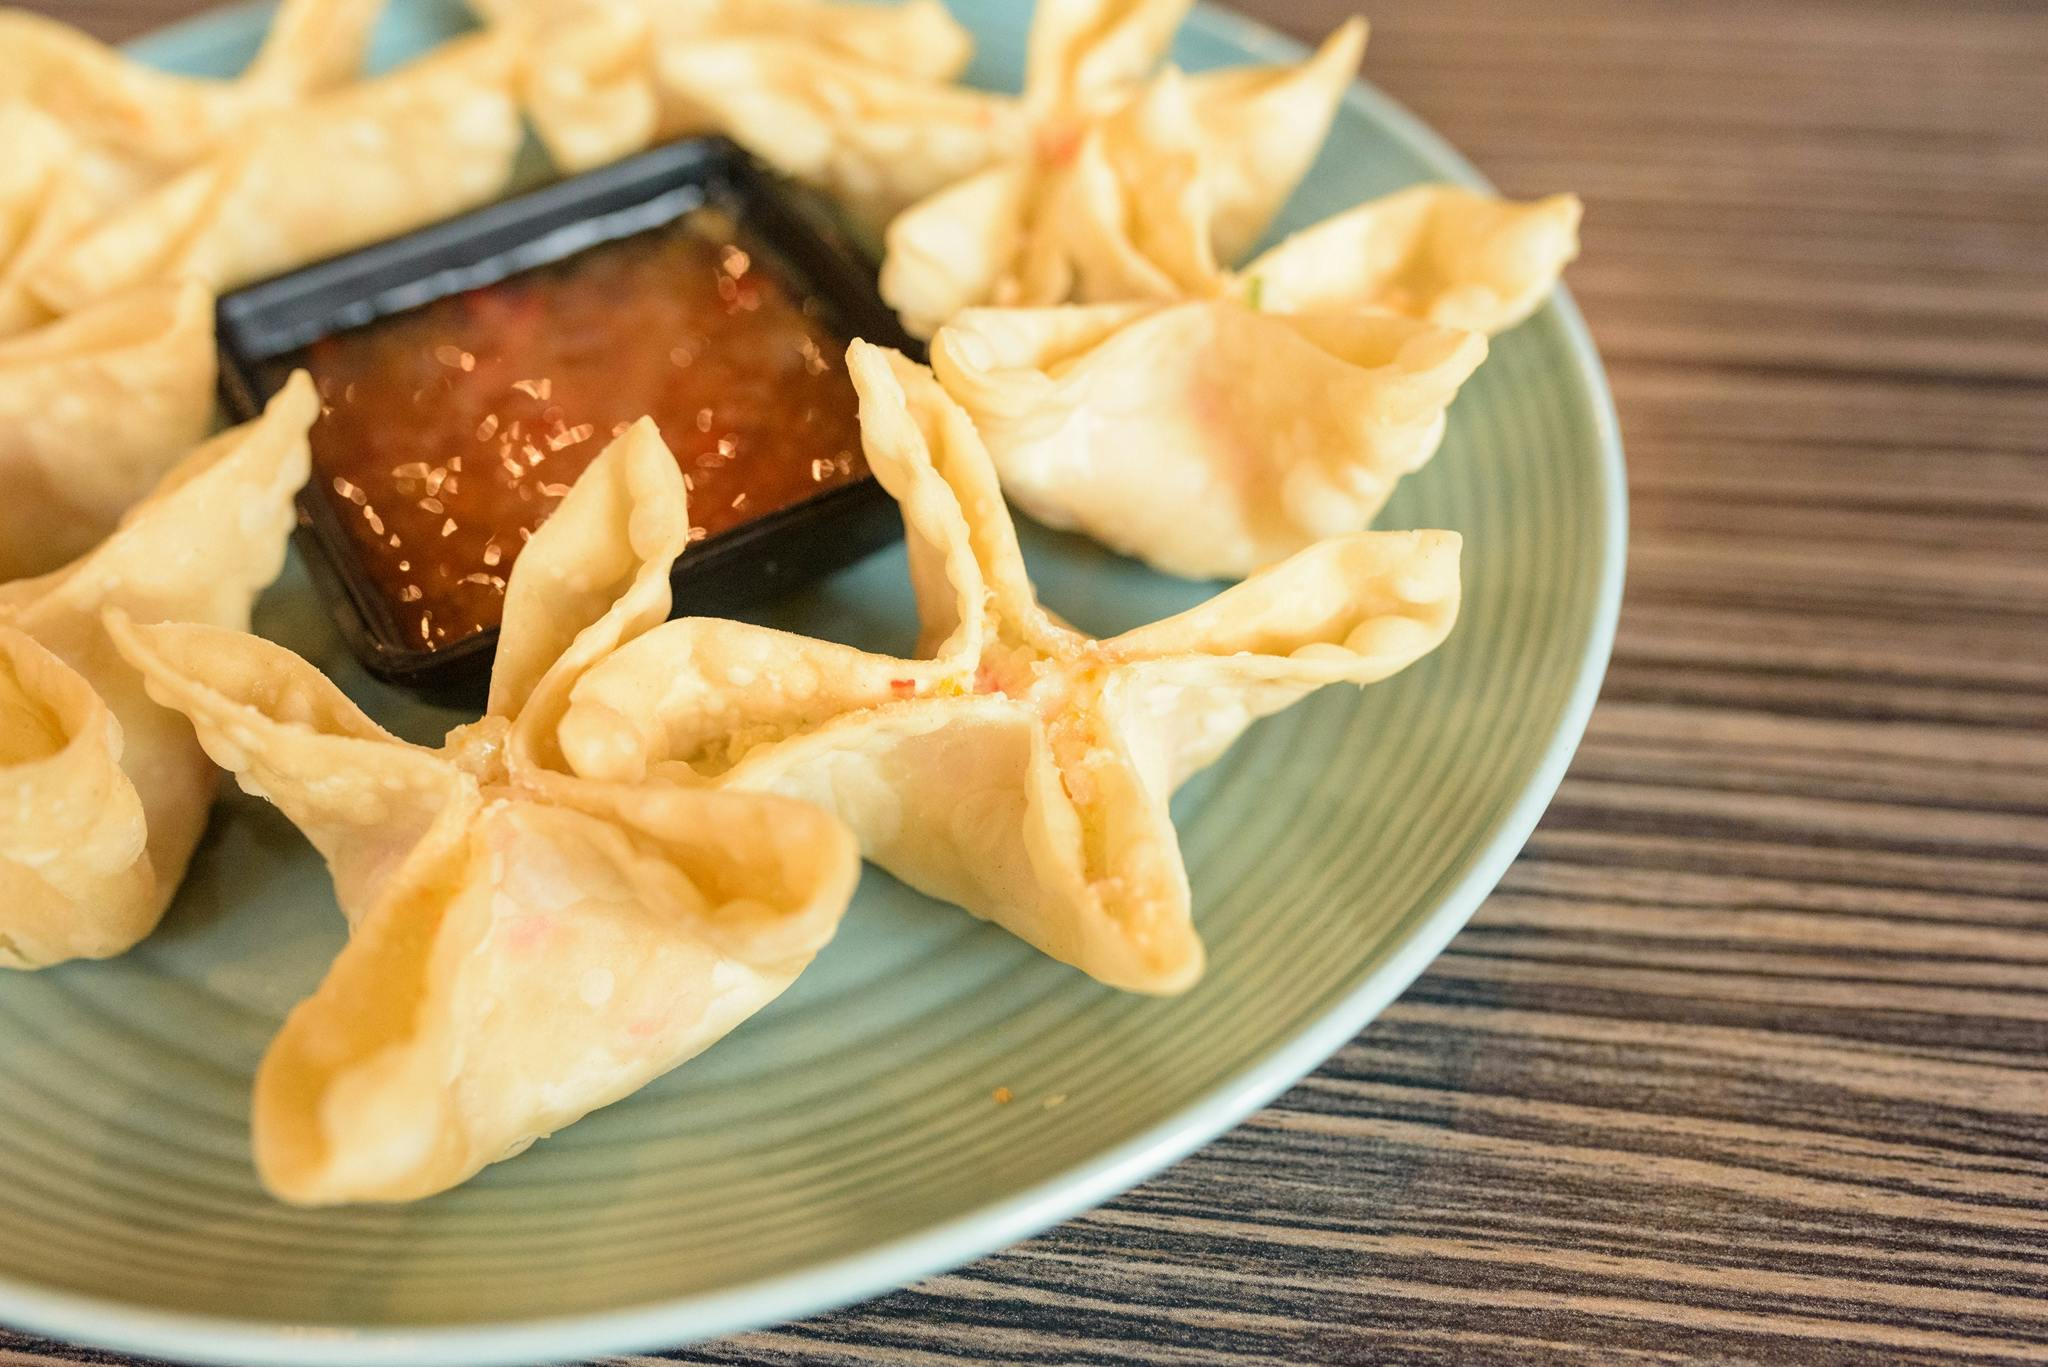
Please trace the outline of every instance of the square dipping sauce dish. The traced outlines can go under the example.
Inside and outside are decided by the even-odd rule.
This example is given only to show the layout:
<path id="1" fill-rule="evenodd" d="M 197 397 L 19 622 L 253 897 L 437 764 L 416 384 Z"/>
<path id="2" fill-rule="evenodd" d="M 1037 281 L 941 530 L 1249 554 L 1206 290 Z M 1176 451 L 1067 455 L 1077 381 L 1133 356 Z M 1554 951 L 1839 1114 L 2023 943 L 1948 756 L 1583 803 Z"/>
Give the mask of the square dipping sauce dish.
<path id="1" fill-rule="evenodd" d="M 300 546 L 332 621 L 372 675 L 439 700 L 474 702 L 487 685 L 506 579 L 527 537 L 616 433 L 643 415 L 656 418 L 691 487 L 692 543 L 673 574 L 678 613 L 713 616 L 745 611 L 863 558 L 901 537 L 899 512 L 866 469 L 844 349 L 856 337 L 924 356 L 879 296 L 874 265 L 817 201 L 783 183 L 723 138 L 682 141 L 224 296 L 218 306 L 223 398 L 237 421 L 253 417 L 298 367 L 311 371 L 324 403 L 312 435 L 313 475 L 300 499 Z"/>

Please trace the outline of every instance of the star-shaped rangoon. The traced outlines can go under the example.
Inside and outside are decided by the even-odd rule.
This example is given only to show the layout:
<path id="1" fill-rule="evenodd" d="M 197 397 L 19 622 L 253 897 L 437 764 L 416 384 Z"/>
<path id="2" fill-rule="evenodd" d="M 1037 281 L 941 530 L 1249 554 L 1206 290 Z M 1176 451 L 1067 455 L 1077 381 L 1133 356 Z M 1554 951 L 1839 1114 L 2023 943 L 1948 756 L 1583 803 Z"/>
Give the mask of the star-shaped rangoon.
<path id="1" fill-rule="evenodd" d="M 1028 147 L 909 207 L 889 225 L 881 289 L 912 331 L 926 337 L 970 306 L 1043 307 L 1069 303 L 1163 302 L 1230 297 L 1289 312 L 1370 309 L 1491 334 L 1513 324 L 1539 303 L 1577 247 L 1578 201 L 1565 194 L 1521 205 L 1447 186 L 1416 187 L 1341 213 L 1239 272 L 1232 269 L 1255 246 L 1319 153 L 1366 41 L 1361 21 L 1342 26 L 1305 64 L 1185 74 L 1169 67 L 1152 77 L 1187 6 L 1186 0 L 1041 0 L 1032 31 L 1024 105 L 1033 134 Z"/>
<path id="2" fill-rule="evenodd" d="M 966 307 L 1174 299 L 1218 295 L 1230 285 L 1227 267 L 1251 250 L 1315 159 L 1365 48 L 1366 25 L 1356 19 L 1336 30 L 1306 63 L 1184 74 L 1170 67 L 1153 76 L 1189 7 L 1189 0 L 1039 0 L 1030 36 L 1023 105 L 1032 136 L 1018 152 L 906 208 L 889 226 L 881 290 L 912 332 L 926 337 Z"/>
<path id="3" fill-rule="evenodd" d="M 42 327 L 0 339 L 0 521 L 0 580 L 48 572 L 90 550 L 212 429 L 215 406 L 216 353 L 213 296 L 195 281 L 129 292 Z"/>
<path id="4" fill-rule="evenodd" d="M 778 797 L 636 782 L 593 782 L 563 773 L 552 740 L 572 684 L 612 648 L 667 617 L 670 565 L 689 535 L 681 472 L 650 421 L 642 421 L 594 463 L 523 553 L 511 582 L 488 713 L 432 750 L 404 743 L 377 727 L 308 663 L 253 636 L 201 627 L 110 625 L 156 699 L 190 717 L 209 755 L 285 813 L 327 858 L 352 935 L 316 994 L 293 1011 L 257 1073 L 253 1114 L 255 1158 L 266 1185 L 284 1200 L 309 1204 L 413 1199 L 446 1189 L 693 1057 L 784 991 L 834 933 L 858 878 L 857 849 L 844 827 L 820 809 Z"/>
<path id="5" fill-rule="evenodd" d="M 1457 614 L 1459 538 L 1452 532 L 1361 533 L 1327 540 L 1180 616 L 1103 641 L 1073 631 L 1038 606 L 986 452 L 972 423 L 926 370 L 891 352 L 858 342 L 849 353 L 870 465 L 902 507 L 928 657 L 905 660 L 729 621 L 694 619 L 663 624 L 613 653 L 574 683 L 558 732 L 562 754 L 581 775 L 623 784 L 665 776 L 680 783 L 797 796 L 838 812 L 853 828 L 870 858 L 913 885 L 1002 925 L 1043 950 L 1118 988 L 1168 994 L 1191 986 L 1204 964 L 1167 799 L 1183 780 L 1218 757 L 1249 724 L 1331 683 L 1374 683 L 1409 665 L 1444 640 Z"/>
<path id="6" fill-rule="evenodd" d="M 103 191 L 138 184 L 191 164 L 241 127 L 290 107 L 308 95 L 352 80 L 357 72 L 382 0 L 284 0 L 270 25 L 261 51 L 242 75 L 225 81 L 168 74 L 109 48 L 67 24 L 23 11 L 0 11 L 0 107 L 26 107 L 41 111 L 62 127 L 75 143 L 75 169 L 90 187 Z"/>
<path id="7" fill-rule="evenodd" d="M 222 291 L 397 235 L 498 198 L 510 182 L 525 131 L 513 92 L 517 51 L 505 37 L 483 33 L 454 40 L 409 64 L 240 125 L 199 160 L 34 255 L 24 268 L 24 286 L 46 308 L 62 314 L 142 285 L 195 279 Z"/>
<path id="8" fill-rule="evenodd" d="M 877 230 L 904 205 L 981 168 L 1022 141 L 1012 101 L 951 84 L 972 57 L 973 39 L 939 0 L 882 5 L 821 0 L 493 0 L 481 6 L 504 30 L 516 33 L 526 56 L 520 89 L 527 109 L 557 165 L 584 169 L 667 139 L 715 131 L 728 134 L 786 174 L 820 186 Z"/>
<path id="9" fill-rule="evenodd" d="M 978 424 L 1010 500 L 1049 526 L 1073 528 L 1167 572 L 1198 578 L 1239 577 L 1327 537 L 1369 527 L 1399 481 L 1432 457 L 1446 429 L 1446 408 L 1488 351 L 1484 335 L 1515 325 L 1541 304 L 1575 251 L 1579 204 L 1569 195 L 1517 206 L 1449 186 L 1419 186 L 1350 210 L 1283 243 L 1245 269 L 1232 296 L 1178 302 L 967 309 L 938 332 L 931 350 L 940 381 Z"/>
<path id="10" fill-rule="evenodd" d="M 939 332 L 931 347 L 935 374 L 975 421 L 1012 504 L 1048 526 L 1076 530 L 1166 572 L 1196 579 L 1239 578 L 1329 537 L 1367 529 L 1402 477 L 1424 465 L 1447 431 L 1447 407 L 1487 352 L 1485 339 L 1473 333 L 1366 310 L 1282 315 L 1215 298 L 1182 303 L 967 309 Z"/>
<path id="11" fill-rule="evenodd" d="M 307 431 L 319 411 L 317 395 L 305 375 L 295 376 L 259 419 L 198 446 L 94 550 L 45 576 L 0 584 L 0 968 L 35 969 L 76 958 L 101 958 L 124 952 L 153 930 L 182 880 L 220 779 L 183 717 L 152 702 L 103 629 L 102 614 L 113 607 L 140 621 L 175 620 L 245 628 L 256 595 L 277 576 L 294 519 L 293 498 L 308 473 Z M 23 481 L 0 497 L 34 497 L 33 481 Z"/>
<path id="12" fill-rule="evenodd" d="M 0 175 L 0 337 L 45 322 L 58 310 L 30 289 L 45 262 L 54 259 L 94 225 L 249 133 L 355 78 L 382 0 L 282 0 L 270 25 L 262 50 L 242 75 L 229 81 L 167 75 L 105 46 L 65 24 L 21 11 L 0 11 L 0 144 L 8 153 Z"/>

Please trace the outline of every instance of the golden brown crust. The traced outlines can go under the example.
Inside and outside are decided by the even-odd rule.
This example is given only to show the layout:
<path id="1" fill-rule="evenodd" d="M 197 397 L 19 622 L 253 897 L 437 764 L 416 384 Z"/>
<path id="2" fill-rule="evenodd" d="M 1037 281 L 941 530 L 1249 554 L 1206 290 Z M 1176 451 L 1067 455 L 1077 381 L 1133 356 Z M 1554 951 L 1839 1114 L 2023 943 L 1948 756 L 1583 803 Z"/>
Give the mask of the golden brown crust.
<path id="1" fill-rule="evenodd" d="M 1256 720 L 1329 683 L 1378 681 L 1431 650 L 1450 630 L 1457 608 L 1457 537 L 1450 533 L 1363 534 L 1331 540 L 1181 617 L 1103 642 L 1072 631 L 1037 606 L 990 463 L 972 424 L 928 372 L 893 353 L 857 342 L 850 353 L 872 469 L 906 507 L 911 562 L 932 656 L 903 661 L 730 622 L 687 620 L 661 626 L 623 647 L 577 681 L 559 731 L 563 752 L 579 774 L 617 782 L 648 776 L 798 797 L 834 810 L 853 827 L 869 857 L 916 887 L 960 905 L 1110 984 L 1140 992 L 1177 993 L 1199 977 L 1203 959 L 1167 801 L 1175 787 Z"/>
<path id="2" fill-rule="evenodd" d="M 857 880 L 858 854 L 846 828 L 821 810 L 785 799 L 653 782 L 600 783 L 558 772 L 553 723 L 578 676 L 668 613 L 670 565 L 688 542 L 682 473 L 650 422 L 614 441 L 530 542 L 514 572 L 490 713 L 430 751 L 389 737 L 302 659 L 248 635 L 192 626 L 114 627 L 116 639 L 161 703 L 188 715 L 209 755 L 297 823 L 327 859 L 353 933 L 318 992 L 293 1011 L 258 1072 L 253 1120 L 259 1174 L 278 1197 L 299 1204 L 413 1200 L 448 1188 L 696 1055 L 786 989 L 835 931 Z"/>
<path id="3" fill-rule="evenodd" d="M 175 891 L 204 826 L 218 777 L 184 718 L 147 698 L 140 675 L 118 655 L 102 617 L 246 626 L 253 599 L 282 566 L 294 495 L 308 473 L 306 433 L 318 408 L 310 382 L 301 374 L 258 421 L 215 438 L 186 459 L 94 551 L 48 576 L 0 585 L 0 651 L 7 659 L 0 700 L 0 965 L 31 969 L 78 957 L 103 957 L 125 951 L 154 927 Z"/>
<path id="4" fill-rule="evenodd" d="M 1328 538 L 1367 529 L 1398 481 L 1430 459 L 1445 432 L 1446 408 L 1487 352 L 1485 339 L 1473 333 L 1364 312 L 1285 316 L 1213 299 L 1183 303 L 968 310 L 943 329 L 933 342 L 933 364 L 948 393 L 975 418 L 1011 503 L 1043 523 L 1080 532 L 1166 572 L 1196 579 L 1240 578 Z"/>
<path id="5" fill-rule="evenodd" d="M 1187 77 L 1171 67 L 1152 77 L 1185 5 L 1078 0 L 1041 7 L 1035 18 L 1026 99 L 1032 142 L 1016 156 L 907 208 L 888 228 L 882 291 L 914 334 L 929 336 L 963 309 L 984 305 L 1039 307 L 1069 303 L 1156 301 L 1219 295 L 1230 287 L 1228 267 L 1261 236 L 1312 161 L 1364 50 L 1365 25 L 1357 20 L 1342 27 L 1304 64 Z"/>

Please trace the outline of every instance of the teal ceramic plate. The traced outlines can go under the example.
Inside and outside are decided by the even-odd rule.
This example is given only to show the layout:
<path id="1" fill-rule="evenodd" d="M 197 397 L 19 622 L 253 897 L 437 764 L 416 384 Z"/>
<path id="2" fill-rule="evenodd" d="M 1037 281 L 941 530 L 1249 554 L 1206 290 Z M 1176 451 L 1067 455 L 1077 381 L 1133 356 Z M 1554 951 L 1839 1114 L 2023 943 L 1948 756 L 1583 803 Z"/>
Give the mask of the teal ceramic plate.
<path id="1" fill-rule="evenodd" d="M 871 869 L 839 938 L 784 999 L 698 1061 L 453 1193 L 409 1208 L 298 1212 L 266 1200 L 251 1171 L 246 1131 L 249 1078 L 287 1008 L 314 988 L 343 933 L 321 865 L 291 827 L 256 800 L 226 796 L 185 891 L 160 934 L 121 960 L 0 979 L 0 1322 L 178 1359 L 274 1364 L 527 1362 L 669 1345 L 802 1315 L 894 1287 L 1005 1245 L 1118 1193 L 1236 1123 L 1316 1066 L 1411 982 L 1489 892 L 1547 804 L 1582 731 L 1607 659 L 1619 599 L 1625 519 L 1621 453 L 1598 359 L 1568 299 L 1506 336 L 1456 405 L 1442 454 L 1402 488 L 1381 526 L 1457 528 L 1467 537 L 1465 616 L 1449 645 L 1415 669 L 1371 691 L 1332 690 L 1257 729 L 1176 803 L 1212 968 L 1200 988 L 1173 1002 L 1119 995 Z M 1355 89 L 1285 228 L 1419 179 L 1479 180 L 1454 152 L 1380 94 Z M 1036 532 L 1026 547 L 1050 607 L 1104 634 L 1190 606 L 1205 590 L 1159 578 L 1078 541 Z M 787 609 L 785 622 L 899 651 L 910 645 L 912 613 L 900 552 L 864 564 Z M 262 604 L 258 629 L 323 664 L 395 730 L 428 741 L 454 721 L 382 692 L 351 669 L 295 570 Z M 157 35 L 139 50 L 168 67 L 227 75 L 253 50 L 264 16 L 237 10 Z M 1191 68 L 1296 57 L 1299 49 L 1228 15 L 1205 10 L 1187 27 L 1176 56 Z M 1014 0 L 954 0 L 981 39 L 980 82 L 1016 85 L 1028 8 Z M 394 61 L 463 26 L 452 0 L 397 0 L 379 39 L 379 60 Z"/>

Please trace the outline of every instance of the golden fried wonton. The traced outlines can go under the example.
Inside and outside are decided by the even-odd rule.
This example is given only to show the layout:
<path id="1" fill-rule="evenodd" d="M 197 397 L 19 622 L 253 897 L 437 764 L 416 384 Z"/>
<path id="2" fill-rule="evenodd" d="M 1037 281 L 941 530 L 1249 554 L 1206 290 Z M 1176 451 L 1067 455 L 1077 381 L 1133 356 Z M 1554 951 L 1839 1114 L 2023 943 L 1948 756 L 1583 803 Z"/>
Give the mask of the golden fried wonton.
<path id="1" fill-rule="evenodd" d="M 282 566 L 295 493 L 308 475 L 307 431 L 319 408 L 310 380 L 299 374 L 259 420 L 216 437 L 193 453 L 92 552 L 48 576 L 0 585 L 0 966 L 21 969 L 121 953 L 153 930 L 173 895 L 204 826 L 218 778 L 183 717 L 148 700 L 138 673 L 116 652 L 101 619 L 111 609 L 139 622 L 202 622 L 225 628 L 247 627 L 252 601 Z"/>
<path id="2" fill-rule="evenodd" d="M 61 313 L 140 285 L 193 278 L 221 291 L 437 221 L 495 198 L 508 186 L 524 130 L 512 92 L 516 50 L 504 37 L 482 35 L 458 40 L 404 68 L 242 128 L 200 162 L 127 205 L 61 248 L 37 258 L 27 282 L 43 303 Z"/>
<path id="3" fill-rule="evenodd" d="M 1293 236 L 1243 269 L 1240 290 L 1260 307 L 1283 312 L 1376 311 L 1494 335 L 1524 320 L 1549 296 L 1563 270 L 1577 255 L 1581 203 L 1565 193 L 1526 203 L 1509 202 L 1450 185 L 1422 185 L 1364 204 Z"/>
<path id="4" fill-rule="evenodd" d="M 1193 578 L 1240 578 L 1328 538 L 1368 528 L 1400 478 L 1426 463 L 1444 435 L 1447 406 L 1486 355 L 1486 341 L 1474 333 L 1365 312 L 1280 315 L 1212 299 L 1185 303 L 967 310 L 938 333 L 932 362 L 948 393 L 973 416 L 1012 504 L 1050 526 L 1077 530 L 1170 574 Z"/>
<path id="5" fill-rule="evenodd" d="M 135 290 L 33 330 L 0 339 L 0 521 L 0 582 L 47 572 L 81 555 L 106 536 L 126 510 L 149 492 L 163 474 L 206 435 L 213 419 L 216 360 L 212 295 L 191 282 Z"/>
<path id="6" fill-rule="evenodd" d="M 957 312 L 976 305 L 1041 306 L 1070 302 L 1126 302 L 1220 295 L 1228 286 L 1227 267 L 1263 233 L 1313 159 L 1362 55 L 1367 30 L 1361 20 L 1342 26 L 1307 63 L 1186 76 L 1171 67 L 1141 85 L 1134 80 L 1159 61 L 1182 6 L 1075 0 L 1041 7 L 1035 19 L 1026 89 L 1034 140 L 1026 151 L 907 208 L 888 228 L 881 288 L 911 331 L 927 337 Z"/>
<path id="7" fill-rule="evenodd" d="M 63 127 L 76 145 L 79 172 L 98 190 L 132 187 L 180 169 L 207 155 L 253 120 L 285 110 L 307 96 L 351 80 L 358 74 L 370 28 L 384 0 L 284 0 L 259 54 L 245 73 L 228 81 L 166 74 L 129 58 L 63 23 L 19 10 L 0 11 L 0 108 L 16 106 L 37 109 Z"/>
<path id="8" fill-rule="evenodd" d="M 667 616 L 669 567 L 689 538 L 681 471 L 648 420 L 614 441 L 532 539 L 512 575 L 488 714 L 428 750 L 385 734 L 308 663 L 242 633 L 183 626 L 114 628 L 123 651 L 145 673 L 152 696 L 190 716 L 208 753 L 290 817 L 327 859 L 352 935 L 317 993 L 294 1010 L 259 1070 L 252 1123 L 259 1172 L 272 1193 L 297 1204 L 411 1200 L 449 1188 L 693 1057 L 784 991 L 834 933 L 858 878 L 857 850 L 844 827 L 820 809 L 782 798 L 640 782 L 613 784 L 568 776 L 554 746 L 570 686 L 612 650 Z"/>
<path id="9" fill-rule="evenodd" d="M 1007 101 L 951 86 L 972 55 L 972 38 L 938 0 L 888 5 L 799 0 L 500 0 L 488 12 L 520 37 L 527 59 L 520 87 L 529 112 L 558 165 L 574 170 L 610 161 L 663 140 L 705 132 L 725 132 L 785 173 L 827 188 L 877 227 L 903 205 L 985 164 L 1019 142 L 1021 127 Z"/>
<path id="10" fill-rule="evenodd" d="M 838 812 L 874 861 L 916 887 L 1002 925 L 1046 952 L 1114 986 L 1153 994 L 1183 991 L 1200 976 L 1204 957 L 1167 800 L 1183 780 L 1218 757 L 1251 723 L 1331 684 L 1381 681 L 1432 650 L 1449 633 L 1458 608 L 1458 537 L 1451 532 L 1365 533 L 1329 539 L 1181 616 L 1104 641 L 1073 631 L 1038 607 L 991 464 L 972 423 L 926 370 L 893 353 L 857 342 L 850 352 L 870 466 L 902 506 L 927 655 L 903 660 L 730 621 L 693 619 L 661 625 L 610 655 L 575 683 L 558 732 L 562 751 L 578 774 L 619 783 L 652 779 L 798 797 Z"/>

